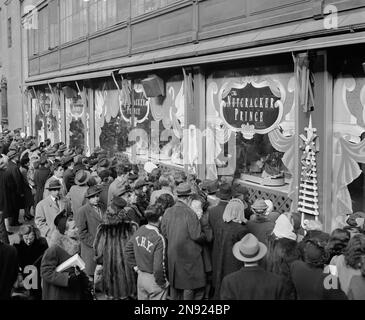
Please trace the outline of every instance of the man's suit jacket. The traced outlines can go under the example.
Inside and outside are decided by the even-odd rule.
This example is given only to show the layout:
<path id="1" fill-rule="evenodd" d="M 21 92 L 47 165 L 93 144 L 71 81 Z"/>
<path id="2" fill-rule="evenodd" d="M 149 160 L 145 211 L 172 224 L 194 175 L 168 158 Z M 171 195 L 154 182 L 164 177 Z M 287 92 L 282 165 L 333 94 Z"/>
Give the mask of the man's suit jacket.
<path id="1" fill-rule="evenodd" d="M 62 210 L 67 208 L 67 204 L 63 201 L 59 200 L 59 208 L 54 200 L 49 196 L 38 203 L 36 207 L 35 219 L 35 223 L 37 227 L 40 231 L 42 236 L 46 238 L 48 242 L 52 233 L 55 228 L 54 221 L 55 218 Z"/>

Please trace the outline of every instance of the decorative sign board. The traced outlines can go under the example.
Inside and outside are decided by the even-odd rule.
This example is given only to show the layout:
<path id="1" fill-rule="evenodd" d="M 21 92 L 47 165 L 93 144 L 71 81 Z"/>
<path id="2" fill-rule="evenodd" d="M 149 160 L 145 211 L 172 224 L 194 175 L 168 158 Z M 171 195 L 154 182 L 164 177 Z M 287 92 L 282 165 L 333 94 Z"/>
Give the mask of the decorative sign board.
<path id="1" fill-rule="evenodd" d="M 283 104 L 280 98 L 272 92 L 269 83 L 265 81 L 257 83 L 250 79 L 241 83 L 225 83 L 220 91 L 220 111 L 221 117 L 227 126 L 232 130 L 236 132 L 241 132 L 246 139 L 251 139 L 254 134 L 265 134 L 273 130 L 281 121 L 283 114 Z"/>

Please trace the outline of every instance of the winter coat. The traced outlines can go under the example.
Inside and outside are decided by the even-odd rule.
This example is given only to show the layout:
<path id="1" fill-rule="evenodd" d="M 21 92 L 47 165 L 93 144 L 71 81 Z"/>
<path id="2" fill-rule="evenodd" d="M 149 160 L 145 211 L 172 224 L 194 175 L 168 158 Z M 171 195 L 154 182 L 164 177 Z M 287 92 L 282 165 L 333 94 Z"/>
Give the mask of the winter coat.
<path id="1" fill-rule="evenodd" d="M 110 185 L 108 191 L 108 206 L 110 205 L 114 196 L 118 195 L 118 194 L 128 183 L 128 181 L 126 177 L 117 177 Z"/>
<path id="2" fill-rule="evenodd" d="M 24 182 L 23 177 L 17 165 L 13 162 L 9 160 L 8 166 L 5 172 L 5 184 L 7 196 L 7 200 L 8 212 L 5 212 L 5 217 L 9 217 L 11 216 L 20 209 L 24 208 Z"/>
<path id="3" fill-rule="evenodd" d="M 36 208 L 35 219 L 35 223 L 37 227 L 41 232 L 41 236 L 47 238 L 48 243 L 52 234 L 52 233 L 55 228 L 54 221 L 55 218 L 62 210 L 67 208 L 67 203 L 59 199 L 59 208 L 50 196 L 48 197 L 37 204 Z"/>
<path id="4" fill-rule="evenodd" d="M 94 275 L 96 264 L 94 260 L 94 256 L 93 245 L 95 238 L 98 226 L 103 222 L 102 216 L 100 216 L 98 214 L 92 206 L 88 203 L 78 210 L 77 217 L 75 220 L 78 229 L 81 245 L 81 256 L 84 261 L 86 265 L 86 274 L 90 275 Z M 102 210 L 101 213 L 103 215 Z"/>
<path id="5" fill-rule="evenodd" d="M 67 198 L 70 200 L 71 204 L 71 209 L 73 213 L 74 217 L 75 221 L 76 220 L 76 216 L 79 210 L 83 205 L 83 202 L 85 198 L 86 193 L 89 187 L 87 185 L 83 186 L 76 185 L 72 186 L 67 195 Z"/>
<path id="6" fill-rule="evenodd" d="M 43 284 L 42 295 L 43 300 L 83 300 L 83 295 L 84 287 L 70 288 L 68 282 L 69 274 L 67 271 L 61 272 L 56 272 L 57 267 L 79 251 L 79 243 L 76 241 L 71 239 L 55 230 L 51 235 L 50 246 L 44 254 L 41 264 L 41 275 Z"/>
<path id="7" fill-rule="evenodd" d="M 250 233 L 251 233 L 261 242 L 268 246 L 268 240 L 275 226 L 275 222 L 268 220 L 265 219 L 261 220 L 251 220 L 247 222 L 247 226 Z"/>
<path id="8" fill-rule="evenodd" d="M 204 287 L 206 284 L 204 265 L 202 254 L 203 251 L 202 246 L 207 240 L 197 216 L 191 208 L 181 201 L 178 201 L 174 206 L 166 210 L 161 223 L 161 229 L 163 236 L 167 239 L 168 253 L 168 275 L 169 281 L 172 287 L 178 289 L 196 289 Z"/>
<path id="9" fill-rule="evenodd" d="M 221 283 L 224 277 L 227 275 L 237 271 L 242 267 L 242 262 L 236 259 L 233 255 L 232 249 L 234 244 L 242 239 L 248 232 L 247 226 L 232 221 L 228 223 L 223 222 L 223 224 L 219 224 L 218 228 L 214 229 L 214 244 L 215 250 L 212 259 L 214 262 L 215 269 L 213 281 L 213 286 L 215 289 L 215 299 L 219 299 L 220 289 Z"/>
<path id="10" fill-rule="evenodd" d="M 244 267 L 237 271 L 225 277 L 222 282 L 220 296 L 221 300 L 285 300 L 285 289 L 283 281 L 281 277 L 272 273 L 266 271 L 260 267 L 256 266 L 257 267 Z"/>
<path id="11" fill-rule="evenodd" d="M 138 225 L 131 221 L 112 224 L 103 223 L 98 228 L 94 244 L 95 261 L 99 264 L 103 265 L 102 281 L 105 294 L 116 299 L 124 299 L 130 297 L 135 298 L 137 295 L 137 288 L 136 284 L 137 280 L 137 276 L 132 267 L 127 263 L 126 247 L 128 242 L 131 238 L 138 228 Z"/>
<path id="12" fill-rule="evenodd" d="M 32 190 L 29 184 L 27 175 L 28 171 L 26 168 L 22 167 L 20 167 L 20 172 L 21 172 L 23 177 L 24 193 L 24 204 L 25 208 L 29 208 L 34 205 L 34 200 Z"/>
<path id="13" fill-rule="evenodd" d="M 222 256 L 220 249 L 222 245 L 220 242 L 221 240 L 221 230 L 223 230 L 223 225 L 224 223 L 223 218 L 223 214 L 228 202 L 221 201 L 214 207 L 208 209 L 209 223 L 213 233 L 212 252 L 212 270 L 213 288 L 217 281 L 214 279 L 222 278 L 218 276 L 219 267 L 220 262 L 217 260 L 219 256 Z"/>
<path id="14" fill-rule="evenodd" d="M 108 205 L 108 193 L 110 185 L 110 183 L 108 182 L 106 183 L 102 183 L 101 186 L 101 190 L 102 190 L 99 197 L 99 203 L 103 210 L 107 210 L 106 209 Z"/>
<path id="15" fill-rule="evenodd" d="M 18 272 L 18 258 L 17 251 L 14 247 L 4 243 L 0 241 L 0 300 L 9 300 L 11 296 L 11 291 L 14 283 L 17 278 Z"/>
<path id="16" fill-rule="evenodd" d="M 35 170 L 34 177 L 34 182 L 36 190 L 35 201 L 35 205 L 37 205 L 42 199 L 43 201 L 43 196 L 45 184 L 50 175 L 50 169 L 42 166 Z"/>
<path id="17" fill-rule="evenodd" d="M 339 284 L 337 289 L 333 288 L 325 289 L 325 279 L 329 274 L 324 273 L 322 268 L 314 267 L 302 261 L 298 260 L 291 263 L 291 274 L 297 295 L 297 300 L 347 300 L 346 296 L 340 288 Z"/>
<path id="18" fill-rule="evenodd" d="M 75 174 L 73 170 L 69 169 L 65 170 L 63 178 L 66 188 L 67 192 L 69 192 L 71 188 L 74 184 L 74 182 Z"/>
<path id="19" fill-rule="evenodd" d="M 6 188 L 5 170 L 0 169 L 0 211 L 4 212 L 3 213 L 3 218 L 11 217 L 9 216 L 12 214 L 10 214 L 8 206 L 8 202 L 12 199 L 10 199 L 10 195 Z"/>

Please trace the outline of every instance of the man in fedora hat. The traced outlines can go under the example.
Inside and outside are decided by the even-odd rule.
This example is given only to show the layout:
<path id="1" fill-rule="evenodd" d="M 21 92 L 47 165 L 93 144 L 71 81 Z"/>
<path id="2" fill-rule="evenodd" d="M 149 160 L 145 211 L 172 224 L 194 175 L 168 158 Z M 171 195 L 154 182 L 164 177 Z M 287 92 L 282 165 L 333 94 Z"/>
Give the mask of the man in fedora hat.
<path id="1" fill-rule="evenodd" d="M 23 177 L 18 166 L 19 154 L 17 151 L 11 150 L 7 155 L 8 159 L 8 163 L 7 168 L 5 172 L 5 177 L 6 191 L 9 195 L 7 204 L 11 219 L 10 225 L 15 226 L 20 225 L 19 221 L 19 210 L 24 209 L 25 205 L 25 182 Z"/>
<path id="2" fill-rule="evenodd" d="M 85 199 L 85 196 L 89 187 L 88 186 L 87 184 L 90 178 L 90 175 L 88 171 L 84 170 L 79 170 L 76 174 L 74 180 L 75 185 L 73 185 L 67 195 L 67 198 L 70 199 L 72 212 L 74 213 L 76 220 L 76 215 L 78 211 L 82 206 Z"/>
<path id="3" fill-rule="evenodd" d="M 65 155 L 61 161 L 61 162 L 64 168 L 64 171 L 63 178 L 66 188 L 67 192 L 69 191 L 74 184 L 75 173 L 73 169 L 74 169 L 74 156 L 72 155 Z"/>
<path id="4" fill-rule="evenodd" d="M 97 230 L 98 226 L 102 223 L 104 214 L 105 213 L 101 207 L 100 208 L 99 200 L 101 189 L 99 186 L 93 186 L 88 188 L 85 196 L 88 200 L 86 204 L 79 209 L 76 214 L 75 219 L 79 234 L 81 245 L 81 256 L 86 264 L 86 268 L 85 273 L 91 278 L 93 277 L 96 265 L 94 258 L 94 254 L 93 245 Z"/>
<path id="5" fill-rule="evenodd" d="M 218 274 L 219 269 L 218 265 L 219 257 L 221 254 L 221 245 L 215 239 L 219 238 L 218 236 L 223 228 L 224 221 L 223 220 L 223 214 L 228 203 L 232 197 L 232 190 L 231 185 L 227 183 L 220 184 L 220 186 L 216 195 L 219 200 L 218 204 L 208 210 L 208 214 L 209 224 L 213 232 L 212 255 L 212 286 L 214 290 L 215 287 L 220 278 Z"/>
<path id="6" fill-rule="evenodd" d="M 283 279 L 278 275 L 265 271 L 263 268 L 259 266 L 259 261 L 263 259 L 267 253 L 267 249 L 266 245 L 258 241 L 258 239 L 250 233 L 245 236 L 233 246 L 233 254 L 236 259 L 243 262 L 244 266 L 241 270 L 228 275 L 223 279 L 221 287 L 220 296 L 221 300 L 286 300 L 286 291 Z"/>
<path id="7" fill-rule="evenodd" d="M 47 187 L 50 194 L 46 198 L 38 203 L 36 207 L 35 222 L 36 226 L 40 231 L 42 236 L 46 238 L 48 243 L 55 227 L 54 222 L 55 217 L 64 209 L 69 213 L 69 209 L 66 203 L 60 199 L 60 191 L 62 187 L 58 180 L 52 180 Z"/>
<path id="8" fill-rule="evenodd" d="M 43 196 L 43 198 L 46 198 L 48 195 L 48 188 L 47 188 L 51 181 L 59 181 L 59 182 L 61 185 L 60 196 L 61 198 L 65 198 L 67 194 L 67 191 L 65 183 L 63 179 L 64 174 L 64 170 L 63 166 L 61 162 L 56 162 L 53 167 L 53 175 L 47 180 L 45 184 L 45 188 Z"/>
<path id="9" fill-rule="evenodd" d="M 161 230 L 168 243 L 168 267 L 169 281 L 171 285 L 171 297 L 175 300 L 201 300 L 204 296 L 206 283 L 206 279 L 203 258 L 203 249 L 201 244 L 205 242 L 206 237 L 203 231 L 203 227 L 196 214 L 190 207 L 192 191 L 190 184 L 186 183 L 180 183 L 176 190 L 178 200 L 174 206 L 166 210 L 161 223 Z"/>

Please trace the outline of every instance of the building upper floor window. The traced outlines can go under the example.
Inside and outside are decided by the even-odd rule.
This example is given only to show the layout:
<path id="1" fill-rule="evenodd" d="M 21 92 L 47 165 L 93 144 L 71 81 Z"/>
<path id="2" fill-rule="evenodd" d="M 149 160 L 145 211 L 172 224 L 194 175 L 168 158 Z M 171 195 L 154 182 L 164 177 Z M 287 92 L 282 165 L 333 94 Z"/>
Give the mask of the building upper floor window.
<path id="1" fill-rule="evenodd" d="M 172 3 L 174 3 L 179 1 L 181 0 L 136 0 L 132 1 L 132 9 L 131 16 L 134 17 L 153 11 L 157 10 L 166 6 Z"/>

